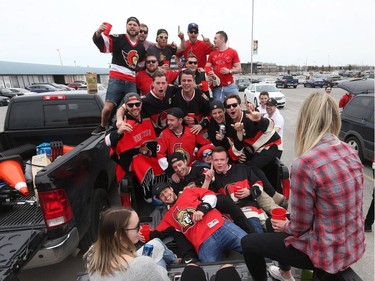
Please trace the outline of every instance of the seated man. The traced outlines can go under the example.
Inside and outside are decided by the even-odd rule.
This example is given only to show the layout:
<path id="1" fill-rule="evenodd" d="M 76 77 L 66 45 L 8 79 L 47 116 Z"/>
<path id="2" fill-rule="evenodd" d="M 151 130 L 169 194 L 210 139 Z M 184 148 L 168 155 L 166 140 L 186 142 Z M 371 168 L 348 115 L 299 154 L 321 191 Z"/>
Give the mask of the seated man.
<path id="1" fill-rule="evenodd" d="M 123 100 L 126 107 L 126 119 L 117 130 L 113 131 L 105 137 L 105 142 L 107 146 L 111 147 L 112 158 L 119 164 L 117 167 L 117 180 L 120 181 L 124 175 L 130 171 L 134 171 L 142 189 L 144 198 L 148 204 L 152 202 L 151 190 L 151 185 L 155 176 L 163 173 L 158 164 L 156 157 L 156 147 L 157 145 L 156 136 L 153 125 L 150 119 L 145 117 L 142 113 L 142 104 L 140 96 L 136 93 L 128 93 Z"/>
<path id="2" fill-rule="evenodd" d="M 194 246 L 199 258 L 203 262 L 216 262 L 221 260 L 223 251 L 228 250 L 233 250 L 242 254 L 242 249 L 240 243 L 241 238 L 245 236 L 245 232 L 233 223 L 225 219 L 219 211 L 215 209 L 217 198 L 213 192 L 202 188 L 190 188 L 186 189 L 178 197 L 174 192 L 172 187 L 167 183 L 158 183 L 153 188 L 153 194 L 165 204 L 169 205 L 169 209 L 165 214 L 159 225 L 153 230 L 153 235 L 167 230 L 171 227 L 178 231 L 182 232 L 186 237 Z"/>

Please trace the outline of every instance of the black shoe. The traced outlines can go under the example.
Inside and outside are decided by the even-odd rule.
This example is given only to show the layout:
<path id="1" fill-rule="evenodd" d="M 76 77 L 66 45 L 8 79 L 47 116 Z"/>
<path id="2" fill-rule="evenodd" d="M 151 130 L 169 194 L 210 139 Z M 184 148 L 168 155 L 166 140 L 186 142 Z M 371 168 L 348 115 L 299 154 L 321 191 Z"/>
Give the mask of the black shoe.
<path id="1" fill-rule="evenodd" d="M 367 232 L 372 232 L 372 226 L 370 225 L 366 225 L 365 223 L 364 227 L 364 231 Z"/>
<path id="2" fill-rule="evenodd" d="M 194 257 L 187 256 L 183 258 L 181 263 L 189 264 L 190 263 L 196 263 L 200 261 L 198 259 Z"/>
<path id="3" fill-rule="evenodd" d="M 102 126 L 100 125 L 99 124 L 91 134 L 94 135 L 98 135 L 103 133 L 107 130 Z"/>

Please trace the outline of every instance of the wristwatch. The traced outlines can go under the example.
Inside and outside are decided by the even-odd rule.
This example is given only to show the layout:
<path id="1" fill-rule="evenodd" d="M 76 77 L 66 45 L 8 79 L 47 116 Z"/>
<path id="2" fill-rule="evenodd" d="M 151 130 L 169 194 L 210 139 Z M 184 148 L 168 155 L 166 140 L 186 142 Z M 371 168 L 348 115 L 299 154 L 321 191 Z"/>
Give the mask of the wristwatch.
<path id="1" fill-rule="evenodd" d="M 229 70 L 229 73 L 232 74 L 232 70 Z"/>

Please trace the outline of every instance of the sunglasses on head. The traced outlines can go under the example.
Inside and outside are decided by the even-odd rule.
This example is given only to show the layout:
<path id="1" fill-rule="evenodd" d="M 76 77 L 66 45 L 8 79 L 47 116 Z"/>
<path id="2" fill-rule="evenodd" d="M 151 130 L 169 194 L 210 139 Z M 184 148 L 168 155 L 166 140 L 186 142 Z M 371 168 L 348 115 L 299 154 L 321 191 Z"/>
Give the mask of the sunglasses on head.
<path id="1" fill-rule="evenodd" d="M 226 110 L 227 109 L 230 109 L 231 107 L 236 108 L 238 105 L 238 103 L 232 103 L 234 104 L 229 104 L 225 105 Z"/>
<path id="2" fill-rule="evenodd" d="M 197 65 L 197 61 L 188 61 L 187 63 L 190 65 L 194 64 Z"/>
<path id="3" fill-rule="evenodd" d="M 190 34 L 198 34 L 198 31 L 189 31 Z"/>
<path id="4" fill-rule="evenodd" d="M 146 60 L 147 65 L 148 64 L 155 63 L 158 61 L 156 60 Z"/>
<path id="5" fill-rule="evenodd" d="M 142 102 L 138 102 L 136 103 L 128 103 L 127 106 L 130 106 L 128 107 L 133 108 L 135 106 L 136 107 L 140 107 L 141 103 Z"/>
<path id="6" fill-rule="evenodd" d="M 168 36 L 159 36 L 160 39 L 168 39 Z"/>
<path id="7" fill-rule="evenodd" d="M 148 34 L 148 31 L 144 30 L 140 30 L 140 33 Z"/>
<path id="8" fill-rule="evenodd" d="M 210 152 L 203 153 L 202 156 L 204 157 L 211 156 L 212 155 L 212 151 L 208 151 Z"/>

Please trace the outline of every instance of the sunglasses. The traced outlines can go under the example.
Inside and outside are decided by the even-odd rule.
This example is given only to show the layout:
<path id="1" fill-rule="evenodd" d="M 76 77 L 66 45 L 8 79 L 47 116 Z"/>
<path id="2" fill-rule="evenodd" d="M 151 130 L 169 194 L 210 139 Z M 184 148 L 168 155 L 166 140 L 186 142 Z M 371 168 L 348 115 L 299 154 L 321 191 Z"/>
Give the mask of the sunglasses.
<path id="1" fill-rule="evenodd" d="M 196 31 L 189 31 L 190 34 L 198 34 L 200 32 Z"/>
<path id="2" fill-rule="evenodd" d="M 128 107 L 133 108 L 134 106 L 138 108 L 139 106 L 140 108 L 141 102 L 136 102 L 138 103 L 128 103 L 127 106 L 130 106 Z"/>
<path id="3" fill-rule="evenodd" d="M 232 103 L 234 104 L 229 104 L 225 105 L 226 110 L 227 109 L 230 109 L 231 107 L 236 108 L 238 105 L 238 103 Z"/>
<path id="4" fill-rule="evenodd" d="M 197 65 L 197 61 L 188 61 L 187 63 L 190 65 L 194 64 Z"/>
<path id="5" fill-rule="evenodd" d="M 139 32 L 141 33 L 148 34 L 148 31 L 144 30 L 140 30 Z"/>
<path id="6" fill-rule="evenodd" d="M 208 151 L 210 152 L 203 153 L 202 156 L 204 157 L 211 156 L 212 155 L 212 151 Z"/>
<path id="7" fill-rule="evenodd" d="M 140 227 L 140 221 L 135 228 L 123 228 L 123 230 L 129 231 L 130 230 L 134 230 L 139 231 Z"/>
<path id="8" fill-rule="evenodd" d="M 168 39 L 168 36 L 159 36 L 160 39 Z"/>
<path id="9" fill-rule="evenodd" d="M 146 60 L 147 65 L 148 64 L 155 63 L 158 61 L 156 60 Z"/>

